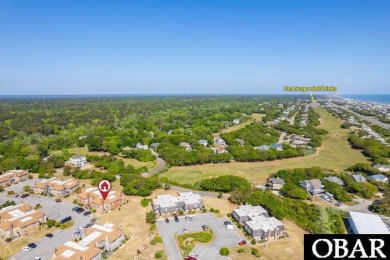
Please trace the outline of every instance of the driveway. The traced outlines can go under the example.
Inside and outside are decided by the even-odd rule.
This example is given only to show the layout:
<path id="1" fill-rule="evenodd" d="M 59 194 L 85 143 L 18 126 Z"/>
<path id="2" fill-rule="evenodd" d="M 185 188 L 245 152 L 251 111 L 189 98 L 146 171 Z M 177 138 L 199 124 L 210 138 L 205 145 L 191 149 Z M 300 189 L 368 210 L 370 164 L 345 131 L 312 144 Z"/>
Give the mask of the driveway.
<path id="1" fill-rule="evenodd" d="M 52 232 L 54 236 L 50 239 L 45 237 L 38 241 L 35 241 L 37 247 L 29 252 L 21 251 L 8 259 L 13 260 L 28 260 L 32 259 L 36 256 L 40 256 L 43 260 L 51 259 L 54 252 L 54 248 L 70 240 L 73 240 L 73 234 L 76 228 L 83 226 L 90 222 L 92 216 L 85 216 L 72 211 L 72 209 L 75 205 L 65 201 L 58 203 L 54 202 L 55 197 L 48 197 L 31 195 L 25 198 L 11 196 L 7 196 L 7 191 L 0 193 L 0 202 L 1 204 L 8 200 L 14 200 L 17 204 L 26 203 L 33 207 L 37 204 L 41 204 L 43 206 L 39 210 L 45 213 L 48 219 L 60 220 L 68 216 L 71 216 L 75 223 L 73 227 L 65 230 L 57 229 L 56 231 Z M 13 190 L 16 191 L 29 184 L 26 181 L 6 188 L 6 190 Z"/>
<path id="2" fill-rule="evenodd" d="M 165 167 L 166 163 L 162 158 L 158 157 L 157 158 L 157 163 L 156 167 L 153 167 L 155 168 L 149 170 L 148 172 L 142 173 L 142 176 L 145 177 L 149 177 L 153 175 L 163 168 Z"/>
<path id="3" fill-rule="evenodd" d="M 185 227 L 189 233 L 202 231 L 202 225 L 207 225 L 214 232 L 215 238 L 210 244 L 206 245 L 199 244 L 195 246 L 193 252 L 198 255 L 198 260 L 217 259 L 231 259 L 229 258 L 220 256 L 219 251 L 221 247 L 229 247 L 238 245 L 239 240 L 240 241 L 244 239 L 237 230 L 226 230 L 223 222 L 229 219 L 217 218 L 212 214 L 206 213 L 207 214 L 194 215 L 194 221 L 185 221 L 184 216 L 179 218 L 180 222 L 175 222 L 171 217 L 169 223 L 165 223 L 163 219 L 157 221 L 157 227 L 162 238 L 166 252 L 171 260 L 179 260 L 184 259 L 175 238 L 175 235 L 183 234 L 182 229 Z"/>

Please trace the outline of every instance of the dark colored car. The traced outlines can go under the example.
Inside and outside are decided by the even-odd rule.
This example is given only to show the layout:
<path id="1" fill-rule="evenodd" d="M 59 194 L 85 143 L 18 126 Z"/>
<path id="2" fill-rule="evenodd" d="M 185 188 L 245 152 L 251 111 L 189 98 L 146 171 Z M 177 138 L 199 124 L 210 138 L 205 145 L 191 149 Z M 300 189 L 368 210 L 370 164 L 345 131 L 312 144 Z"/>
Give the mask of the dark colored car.
<path id="1" fill-rule="evenodd" d="M 86 211 L 82 214 L 85 216 L 92 214 L 91 213 L 91 211 Z"/>
<path id="2" fill-rule="evenodd" d="M 21 195 L 21 198 L 24 198 L 29 196 L 30 195 L 26 193 L 26 194 Z"/>
<path id="3" fill-rule="evenodd" d="M 83 208 L 79 208 L 75 210 L 77 213 L 81 213 L 85 211 L 85 209 Z"/>
<path id="4" fill-rule="evenodd" d="M 244 240 L 243 240 L 239 242 L 239 245 L 244 245 L 248 243 Z"/>
<path id="5" fill-rule="evenodd" d="M 175 222 L 179 222 L 179 219 L 177 215 L 175 213 L 174 218 Z"/>
<path id="6" fill-rule="evenodd" d="M 19 197 L 20 195 L 21 194 L 16 194 L 15 197 Z"/>
<path id="7" fill-rule="evenodd" d="M 60 221 L 60 224 L 62 224 L 73 219 L 71 218 L 73 217 L 69 216 L 65 218 Z"/>
<path id="8" fill-rule="evenodd" d="M 165 218 L 165 222 L 168 223 L 169 223 L 169 219 L 167 218 Z"/>
<path id="9" fill-rule="evenodd" d="M 52 238 L 53 236 L 53 234 L 51 233 L 47 233 L 45 236 L 49 238 Z"/>
<path id="10" fill-rule="evenodd" d="M 38 246 L 34 243 L 30 243 L 29 242 L 28 247 L 32 248 L 36 248 Z"/>
<path id="11" fill-rule="evenodd" d="M 205 231 L 209 230 L 208 229 L 208 226 L 206 225 L 202 225 L 202 229 Z"/>
<path id="12" fill-rule="evenodd" d="M 74 208 L 73 206 L 72 211 L 75 211 L 79 209 L 81 207 L 77 206 L 75 207 Z"/>
<path id="13" fill-rule="evenodd" d="M 92 226 L 93 225 L 89 223 L 85 225 L 84 228 L 88 228 Z"/>

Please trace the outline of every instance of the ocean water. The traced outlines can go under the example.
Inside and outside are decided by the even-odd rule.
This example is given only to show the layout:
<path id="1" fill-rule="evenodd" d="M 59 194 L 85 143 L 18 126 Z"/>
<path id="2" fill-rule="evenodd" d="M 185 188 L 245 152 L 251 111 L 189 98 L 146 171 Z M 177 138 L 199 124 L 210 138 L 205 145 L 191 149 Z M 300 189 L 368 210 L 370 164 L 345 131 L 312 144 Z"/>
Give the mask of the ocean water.
<path id="1" fill-rule="evenodd" d="M 372 95 L 366 94 L 362 94 L 360 95 L 341 95 L 341 97 L 364 101 L 381 103 L 384 104 L 390 104 L 390 94 L 378 94 Z"/>

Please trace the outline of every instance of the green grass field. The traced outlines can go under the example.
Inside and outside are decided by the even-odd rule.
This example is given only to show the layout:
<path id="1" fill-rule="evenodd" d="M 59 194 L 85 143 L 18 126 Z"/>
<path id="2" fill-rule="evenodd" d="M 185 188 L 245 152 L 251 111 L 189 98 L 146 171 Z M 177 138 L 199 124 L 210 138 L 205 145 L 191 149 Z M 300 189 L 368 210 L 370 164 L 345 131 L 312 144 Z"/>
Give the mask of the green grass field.
<path id="1" fill-rule="evenodd" d="M 315 108 L 321 117 L 321 128 L 325 129 L 330 132 L 324 139 L 322 146 L 319 148 L 317 153 L 309 156 L 274 161 L 247 163 L 210 164 L 195 166 L 177 167 L 173 167 L 167 172 L 161 175 L 183 184 L 188 183 L 193 184 L 201 179 L 215 177 L 230 174 L 244 177 L 256 183 L 264 183 L 270 174 L 274 173 L 282 169 L 301 168 L 305 168 L 313 166 L 317 166 L 332 169 L 343 170 L 357 163 L 361 163 L 368 162 L 367 158 L 362 155 L 360 151 L 351 148 L 347 140 L 349 130 L 340 128 L 342 120 L 334 117 L 324 109 L 320 108 Z"/>

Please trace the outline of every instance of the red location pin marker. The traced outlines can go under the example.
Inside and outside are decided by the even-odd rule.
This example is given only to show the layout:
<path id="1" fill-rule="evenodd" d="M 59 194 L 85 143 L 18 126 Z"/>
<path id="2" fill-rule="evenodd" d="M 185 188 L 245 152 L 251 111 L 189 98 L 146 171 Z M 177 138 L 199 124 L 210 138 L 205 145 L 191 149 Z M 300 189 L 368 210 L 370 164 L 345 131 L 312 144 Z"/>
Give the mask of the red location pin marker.
<path id="1" fill-rule="evenodd" d="M 109 193 L 111 189 L 111 183 L 107 180 L 101 180 L 98 185 L 99 190 L 104 200 L 105 200 Z"/>

